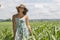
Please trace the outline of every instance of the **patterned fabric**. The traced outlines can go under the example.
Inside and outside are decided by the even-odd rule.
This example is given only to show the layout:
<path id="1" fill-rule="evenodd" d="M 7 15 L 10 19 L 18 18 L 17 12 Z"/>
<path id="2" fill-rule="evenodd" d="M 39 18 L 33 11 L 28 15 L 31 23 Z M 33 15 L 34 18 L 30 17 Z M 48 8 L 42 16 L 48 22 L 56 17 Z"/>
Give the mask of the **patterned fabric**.
<path id="1" fill-rule="evenodd" d="M 24 17 L 22 18 L 16 18 L 16 33 L 15 40 L 28 40 L 28 39 L 30 35 L 28 28 L 27 29 L 25 18 Z"/>

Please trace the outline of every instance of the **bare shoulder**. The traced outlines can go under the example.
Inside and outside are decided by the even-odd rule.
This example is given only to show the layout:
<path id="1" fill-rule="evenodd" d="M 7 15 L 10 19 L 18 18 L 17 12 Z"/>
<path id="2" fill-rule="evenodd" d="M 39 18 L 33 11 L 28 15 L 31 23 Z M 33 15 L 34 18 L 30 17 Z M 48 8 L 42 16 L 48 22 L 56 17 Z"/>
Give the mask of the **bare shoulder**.
<path id="1" fill-rule="evenodd" d="M 28 15 L 25 15 L 25 19 L 28 19 L 29 18 Z"/>
<path id="2" fill-rule="evenodd" d="M 17 14 L 15 14 L 11 17 L 14 18 L 15 18 Z"/>

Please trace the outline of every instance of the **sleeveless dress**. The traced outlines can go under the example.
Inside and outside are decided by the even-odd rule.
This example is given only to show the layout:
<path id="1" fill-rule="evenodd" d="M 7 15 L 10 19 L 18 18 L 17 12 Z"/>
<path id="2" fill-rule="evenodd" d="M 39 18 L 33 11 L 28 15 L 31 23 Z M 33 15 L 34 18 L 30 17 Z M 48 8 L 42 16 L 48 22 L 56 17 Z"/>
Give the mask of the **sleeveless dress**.
<path id="1" fill-rule="evenodd" d="M 16 31 L 15 40 L 28 40 L 30 35 L 28 28 L 26 24 L 25 18 L 23 16 L 22 18 L 18 18 L 14 19 L 16 20 Z"/>

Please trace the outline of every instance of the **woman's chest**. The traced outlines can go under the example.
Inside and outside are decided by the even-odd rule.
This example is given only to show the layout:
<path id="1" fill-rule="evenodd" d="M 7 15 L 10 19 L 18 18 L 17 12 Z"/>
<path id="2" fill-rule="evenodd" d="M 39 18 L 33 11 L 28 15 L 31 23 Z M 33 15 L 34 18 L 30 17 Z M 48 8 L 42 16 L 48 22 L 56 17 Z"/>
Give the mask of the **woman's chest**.
<path id="1" fill-rule="evenodd" d="M 19 18 L 16 18 L 16 23 L 25 23 L 25 19 L 20 18 L 22 19 Z"/>

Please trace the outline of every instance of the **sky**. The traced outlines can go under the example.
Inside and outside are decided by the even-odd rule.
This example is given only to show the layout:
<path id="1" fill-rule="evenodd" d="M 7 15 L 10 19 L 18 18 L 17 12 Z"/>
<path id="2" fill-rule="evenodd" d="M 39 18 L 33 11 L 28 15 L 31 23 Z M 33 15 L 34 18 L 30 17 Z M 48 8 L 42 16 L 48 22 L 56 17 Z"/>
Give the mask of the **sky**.
<path id="1" fill-rule="evenodd" d="M 17 13 L 16 6 L 20 6 L 18 5 L 23 4 L 27 7 L 29 11 L 28 10 L 27 14 L 29 17 L 29 19 L 60 19 L 60 0 L 0 0 L 0 6 L 1 4 L 0 11 L 0 19 L 4 19 L 11 18 L 12 20 L 12 15 L 16 14 Z"/>

